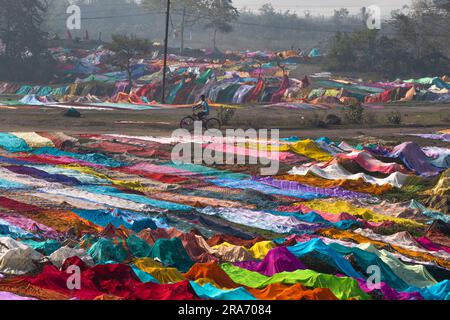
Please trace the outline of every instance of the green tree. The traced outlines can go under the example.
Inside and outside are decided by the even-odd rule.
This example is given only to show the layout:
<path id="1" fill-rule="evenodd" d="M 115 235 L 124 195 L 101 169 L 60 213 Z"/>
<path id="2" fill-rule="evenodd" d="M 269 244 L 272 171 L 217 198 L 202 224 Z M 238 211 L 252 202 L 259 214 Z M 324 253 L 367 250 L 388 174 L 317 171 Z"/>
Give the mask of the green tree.
<path id="1" fill-rule="evenodd" d="M 132 74 L 133 60 L 151 53 L 153 46 L 149 40 L 145 39 L 138 38 L 134 36 L 120 35 L 112 35 L 112 42 L 105 47 L 114 53 L 113 54 L 109 62 L 113 65 L 118 67 L 122 70 L 127 72 L 128 77 L 129 87 L 131 89 L 133 83 Z"/>
<path id="2" fill-rule="evenodd" d="M 202 0 L 171 0 L 171 14 L 175 13 L 180 15 L 181 19 L 179 23 L 179 27 L 173 23 L 173 19 L 171 18 L 172 26 L 175 30 L 179 29 L 180 41 L 180 54 L 182 55 L 184 51 L 185 43 L 185 31 L 187 27 L 192 27 L 201 20 L 201 15 L 206 9 L 206 1 Z M 151 11 L 164 11 L 167 6 L 167 0 L 144 0 L 142 4 L 143 7 Z"/>
<path id="3" fill-rule="evenodd" d="M 207 3 L 207 17 L 209 21 L 206 26 L 208 28 L 214 30 L 213 39 L 213 48 L 217 50 L 216 41 L 218 32 L 224 33 L 228 33 L 232 32 L 233 28 L 232 22 L 236 21 L 239 17 L 239 12 L 233 5 L 232 0 L 208 0 Z"/>
<path id="4" fill-rule="evenodd" d="M 42 25 L 45 15 L 47 4 L 45 0 L 1 0 L 0 9 L 0 39 L 4 49 L 0 53 L 0 74 L 2 78 L 14 80 L 22 80 L 42 77 L 43 78 L 52 77 L 51 58 L 46 49 L 47 34 L 42 29 Z"/>

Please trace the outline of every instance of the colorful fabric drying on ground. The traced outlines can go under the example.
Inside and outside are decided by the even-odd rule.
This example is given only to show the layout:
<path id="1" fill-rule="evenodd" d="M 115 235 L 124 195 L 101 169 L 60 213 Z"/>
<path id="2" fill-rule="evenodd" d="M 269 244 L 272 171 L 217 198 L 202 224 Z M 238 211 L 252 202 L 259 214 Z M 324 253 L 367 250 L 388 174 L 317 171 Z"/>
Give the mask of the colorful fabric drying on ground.
<path id="1" fill-rule="evenodd" d="M 224 105 L 261 104 L 266 106 L 299 109 L 326 109 L 359 104 L 376 105 L 399 101 L 401 102 L 420 101 L 442 103 L 450 103 L 448 76 L 441 77 L 375 82 L 333 77 L 327 73 L 316 75 L 305 75 L 301 80 L 291 77 L 291 71 L 298 69 L 304 58 L 295 52 L 261 52 L 257 53 L 241 52 L 227 52 L 221 59 L 214 58 L 207 54 L 195 58 L 170 55 L 168 79 L 165 101 L 167 105 L 160 105 L 162 90 L 162 58 L 157 54 L 145 59 L 133 61 L 132 71 L 133 84 L 129 84 L 128 73 L 107 64 L 108 58 L 113 54 L 101 47 L 94 50 L 72 50 L 57 48 L 52 50 L 62 75 L 59 85 L 26 85 L 14 83 L 0 83 L 0 95 L 16 95 L 3 100 L 0 105 L 10 106 L 33 105 L 31 106 L 66 108 L 75 106 L 80 109 L 109 110 L 119 109 L 136 110 L 149 110 L 163 108 L 178 108 L 189 107 L 199 101 L 201 95 L 205 95 L 212 104 Z"/>
<path id="2" fill-rule="evenodd" d="M 2 132 L 0 136 L 0 299 L 17 300 L 63 300 L 68 299 L 95 300 L 194 300 L 203 299 L 226 300 L 334 300 L 339 299 L 376 300 L 450 300 L 449 161 L 449 149 L 427 147 L 408 142 L 396 146 L 366 144 L 355 146 L 325 138 L 312 140 L 293 137 L 265 144 L 261 141 L 248 141 L 238 148 L 226 148 L 227 152 L 249 154 L 249 150 L 273 150 L 287 155 L 280 158 L 280 172 L 274 176 L 259 175 L 260 165 L 227 165 L 177 164 L 170 161 L 172 148 L 179 140 L 172 138 L 107 134 L 68 135 L 63 133 L 33 132 Z M 68 285 L 75 266 L 80 272 L 81 289 L 69 289 Z M 374 284 L 370 279 L 374 272 L 378 272 L 380 283 Z M 218 142 L 204 139 L 203 150 Z"/>

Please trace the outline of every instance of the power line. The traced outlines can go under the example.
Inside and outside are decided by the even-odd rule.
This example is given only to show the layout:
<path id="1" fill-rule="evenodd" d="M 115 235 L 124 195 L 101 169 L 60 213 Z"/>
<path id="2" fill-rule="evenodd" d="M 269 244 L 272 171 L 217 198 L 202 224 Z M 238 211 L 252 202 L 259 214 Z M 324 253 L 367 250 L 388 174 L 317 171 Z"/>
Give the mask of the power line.
<path id="1" fill-rule="evenodd" d="M 272 29 L 283 30 L 297 31 L 304 32 L 327 33 L 334 33 L 338 32 L 345 33 L 357 33 L 363 30 L 360 29 L 356 30 L 343 30 L 315 28 L 316 29 L 301 27 L 280 26 L 239 21 L 229 22 L 234 25 L 249 26 Z M 114 19 L 118 18 L 139 17 L 143 17 L 153 15 L 158 15 L 166 13 L 164 12 L 149 12 L 145 13 L 141 13 L 122 15 L 107 16 L 85 17 L 81 16 L 81 20 L 93 20 Z M 425 36 L 447 38 L 447 35 L 437 34 L 422 34 Z M 68 18 L 56 18 L 54 19 L 49 19 L 46 21 L 64 21 Z M 396 33 L 388 32 L 383 32 L 382 35 L 396 35 Z M 199 18 L 199 16 L 190 14 L 185 15 L 192 17 Z M 212 20 L 211 18 L 205 17 L 201 17 L 202 19 L 207 20 Z M 175 10 L 171 10 L 177 15 L 181 14 Z"/>

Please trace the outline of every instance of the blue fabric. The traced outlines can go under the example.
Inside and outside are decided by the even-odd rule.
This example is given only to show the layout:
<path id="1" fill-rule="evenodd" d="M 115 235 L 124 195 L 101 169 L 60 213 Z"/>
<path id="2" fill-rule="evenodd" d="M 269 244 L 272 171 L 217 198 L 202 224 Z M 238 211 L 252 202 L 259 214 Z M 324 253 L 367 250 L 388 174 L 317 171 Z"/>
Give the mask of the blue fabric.
<path id="1" fill-rule="evenodd" d="M 130 252 L 134 257 L 138 258 L 142 258 L 149 257 L 151 253 L 152 248 L 147 242 L 135 235 L 130 235 L 132 236 L 128 237 L 126 241 L 127 247 Z"/>
<path id="2" fill-rule="evenodd" d="M 434 220 L 441 220 L 445 222 L 446 223 L 450 223 L 450 215 L 435 211 L 429 209 L 420 203 L 416 200 L 412 199 L 410 203 L 409 207 L 413 209 L 417 209 L 421 211 L 422 214 L 433 219 Z"/>
<path id="3" fill-rule="evenodd" d="M 424 288 L 411 287 L 406 290 L 406 292 L 418 292 L 422 295 L 425 300 L 450 300 L 450 282 L 449 280 L 445 280 L 443 281 L 438 283 L 434 285 Z"/>
<path id="4" fill-rule="evenodd" d="M 402 291 L 409 287 L 407 283 L 396 275 L 389 266 L 382 261 L 376 254 L 369 252 L 363 250 L 355 247 L 346 247 L 337 243 L 333 243 L 328 246 L 332 248 L 341 255 L 347 255 L 352 254 L 359 265 L 365 270 L 370 266 L 374 265 L 379 267 L 381 272 L 381 280 L 386 283 L 393 288 Z"/>
<path id="5" fill-rule="evenodd" d="M 82 184 L 75 178 L 59 174 L 50 174 L 44 171 L 37 169 L 33 167 L 23 166 L 7 166 L 6 168 L 12 172 L 19 174 L 26 175 L 30 176 L 34 178 L 44 180 L 49 182 L 53 182 L 60 183 L 73 186 L 74 185 L 78 185 Z"/>
<path id="6" fill-rule="evenodd" d="M 272 213 L 276 215 L 287 216 L 291 216 L 301 221 L 311 223 L 316 223 L 325 225 L 327 227 L 335 227 L 344 230 L 346 230 L 350 228 L 355 227 L 361 226 L 361 223 L 355 220 L 343 220 L 336 223 L 331 222 L 325 219 L 317 213 L 312 211 L 307 214 L 302 214 L 298 212 L 282 212 L 269 210 L 268 212 Z"/>
<path id="7" fill-rule="evenodd" d="M 279 139 L 282 141 L 289 142 L 297 142 L 301 140 L 298 136 L 292 136 L 288 138 L 283 138 Z"/>
<path id="8" fill-rule="evenodd" d="M 210 168 L 205 166 L 194 164 L 176 164 L 172 162 L 162 164 L 178 169 L 188 171 L 199 174 L 203 176 L 209 177 L 213 177 L 233 179 L 248 179 L 252 176 L 245 174 L 235 173 L 228 171 L 217 170 L 213 168 Z"/>
<path id="9" fill-rule="evenodd" d="M 430 163 L 436 167 L 444 169 L 446 169 L 450 168 L 450 154 L 446 153 L 441 153 L 437 158 L 429 160 Z"/>
<path id="10" fill-rule="evenodd" d="M 250 294 L 247 290 L 242 287 L 237 288 L 232 290 L 224 290 L 216 288 L 212 284 L 208 283 L 202 286 L 191 280 L 190 283 L 197 296 L 204 299 L 221 300 L 258 300 L 254 296 Z"/>
<path id="11" fill-rule="evenodd" d="M 110 180 L 103 179 L 93 175 L 88 174 L 75 170 L 49 165 L 28 165 L 28 167 L 32 167 L 46 172 L 52 174 L 57 174 L 66 176 L 74 178 L 83 184 L 96 184 L 96 185 L 100 184 L 105 185 L 112 184 Z"/>
<path id="12" fill-rule="evenodd" d="M 160 282 L 151 275 L 141 270 L 134 265 L 131 265 L 132 269 L 136 275 L 142 283 L 147 283 L 151 282 L 159 284 Z"/>
<path id="13" fill-rule="evenodd" d="M 27 152 L 31 151 L 31 149 L 25 141 L 25 140 L 8 133 L 0 132 L 0 148 L 4 149 L 9 152 Z"/>
<path id="14" fill-rule="evenodd" d="M 29 240 L 23 240 L 22 242 L 35 250 L 40 252 L 47 256 L 50 255 L 57 250 L 61 248 L 61 244 L 58 241 L 54 240 L 49 240 L 38 242 L 39 241 Z"/>
<path id="15" fill-rule="evenodd" d="M 0 178 L 0 189 L 8 189 L 12 190 L 13 189 L 30 189 L 31 187 L 25 185 L 17 182 L 10 181 L 3 179 Z"/>
<path id="16" fill-rule="evenodd" d="M 121 239 L 116 243 L 109 239 L 104 238 L 100 238 L 89 248 L 88 253 L 94 260 L 98 264 L 106 264 L 107 262 L 118 263 L 122 263 L 128 258 L 128 254 Z"/>
<path id="17" fill-rule="evenodd" d="M 122 225 L 126 228 L 131 230 L 135 232 L 139 232 L 143 230 L 148 228 L 152 229 L 156 229 L 157 227 L 154 221 L 150 218 L 130 211 L 120 210 L 116 208 L 113 210 L 86 210 L 76 209 L 72 211 L 78 215 L 78 216 L 100 226 L 105 227 L 110 224 L 117 228 Z"/>
<path id="18" fill-rule="evenodd" d="M 35 150 L 31 153 L 38 155 L 44 155 L 59 156 L 68 157 L 99 165 L 110 167 L 119 167 L 124 166 L 127 164 L 115 160 L 108 157 L 102 154 L 97 153 L 87 154 L 80 154 L 63 151 L 52 147 L 44 147 Z"/>
<path id="19" fill-rule="evenodd" d="M 0 219 L 0 235 L 10 237 L 14 239 L 32 238 L 36 237 L 33 234 L 21 228 L 14 225 L 13 225 L 7 221 Z"/>
<path id="20" fill-rule="evenodd" d="M 178 211 L 189 211 L 193 209 L 191 206 L 183 205 L 175 203 L 170 202 L 151 199 L 141 195 L 125 193 L 113 187 L 103 186 L 79 186 L 78 188 L 89 192 L 99 194 L 106 195 L 123 199 L 139 203 L 146 204 L 153 207 L 158 208 L 169 210 Z"/>
<path id="21" fill-rule="evenodd" d="M 8 164 L 19 165 L 26 165 L 31 163 L 31 162 L 20 160 L 12 158 L 11 158 L 0 156 L 0 162 Z"/>
<path id="22" fill-rule="evenodd" d="M 321 239 L 313 239 L 309 241 L 302 243 L 298 243 L 295 245 L 287 248 L 292 254 L 299 258 L 305 255 L 313 253 L 319 253 L 322 257 L 326 257 L 329 263 L 333 265 L 347 275 L 356 278 L 360 278 L 365 279 L 365 277 L 354 269 L 350 262 L 344 258 L 332 248 L 324 243 Z"/>
<path id="23" fill-rule="evenodd" d="M 274 187 L 251 180 L 245 180 L 223 179 L 212 179 L 208 181 L 218 186 L 236 189 L 251 189 L 262 192 L 266 194 L 275 195 L 279 195 L 292 197 L 309 200 L 314 199 L 322 198 L 326 198 L 327 196 L 317 193 L 304 193 L 296 191 L 284 190 L 279 189 Z"/>

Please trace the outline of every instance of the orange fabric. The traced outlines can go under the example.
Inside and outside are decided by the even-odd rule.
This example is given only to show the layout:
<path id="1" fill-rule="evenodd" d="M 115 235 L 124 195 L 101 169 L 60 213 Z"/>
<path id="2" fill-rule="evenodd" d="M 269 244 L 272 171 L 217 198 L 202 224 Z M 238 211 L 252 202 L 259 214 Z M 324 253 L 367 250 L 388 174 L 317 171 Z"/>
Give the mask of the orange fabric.
<path id="1" fill-rule="evenodd" d="M 323 236 L 336 239 L 353 241 L 359 243 L 369 243 L 374 245 L 378 247 L 378 248 L 387 249 L 390 245 L 383 242 L 374 240 L 358 234 L 355 234 L 344 230 L 334 229 L 324 229 L 322 230 L 318 230 L 318 233 Z"/>
<path id="2" fill-rule="evenodd" d="M 193 266 L 188 272 L 184 274 L 184 277 L 190 280 L 194 281 L 200 279 L 211 279 L 216 284 L 222 288 L 232 289 L 239 287 L 216 263 L 211 262 L 209 263 L 198 263 Z"/>
<path id="3" fill-rule="evenodd" d="M 265 240 L 267 240 L 262 237 L 259 236 L 251 240 L 244 240 L 237 237 L 235 237 L 231 235 L 217 234 L 219 235 L 215 235 L 208 240 L 207 241 L 208 245 L 212 247 L 219 245 L 225 242 L 238 246 L 241 246 L 246 248 L 250 248 L 257 243 Z"/>
<path id="4" fill-rule="evenodd" d="M 163 193 L 153 192 L 147 194 L 153 198 L 153 199 L 169 201 L 200 208 L 204 208 L 210 206 L 216 207 L 239 208 L 253 209 L 256 207 L 253 205 L 244 205 L 239 202 L 225 200 L 194 196 L 178 194 L 177 193 L 165 192 Z"/>
<path id="5" fill-rule="evenodd" d="M 411 258 L 415 258 L 420 260 L 434 262 L 443 267 L 449 269 L 450 267 L 450 261 L 434 256 L 428 253 L 412 251 L 408 249 L 394 245 L 389 244 L 371 239 L 361 235 L 351 233 L 347 231 L 335 229 L 326 229 L 324 230 L 319 230 L 318 233 L 324 236 L 337 239 L 344 240 L 351 240 L 358 243 L 370 243 L 378 247 L 383 249 L 387 249 L 390 247 L 400 253 Z"/>
<path id="6" fill-rule="evenodd" d="M 316 288 L 312 290 L 306 288 L 300 284 L 296 284 L 291 286 L 279 283 L 269 285 L 263 289 L 246 288 L 250 293 L 258 299 L 263 300 L 339 300 L 328 288 Z"/>
<path id="7" fill-rule="evenodd" d="M 377 185 L 373 185 L 365 182 L 361 179 L 355 180 L 329 180 L 309 175 L 305 176 L 293 175 L 287 175 L 283 176 L 275 177 L 278 179 L 293 181 L 313 186 L 326 188 L 339 187 L 353 191 L 378 195 L 382 194 L 389 191 L 394 187 L 388 184 L 381 186 Z"/>
<path id="8" fill-rule="evenodd" d="M 29 283 L 23 279 L 19 278 L 0 279 L 0 291 L 4 291 L 16 294 L 22 296 L 33 297 L 42 300 L 69 300 L 70 297 L 58 292 L 33 285 Z"/>

